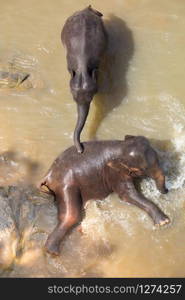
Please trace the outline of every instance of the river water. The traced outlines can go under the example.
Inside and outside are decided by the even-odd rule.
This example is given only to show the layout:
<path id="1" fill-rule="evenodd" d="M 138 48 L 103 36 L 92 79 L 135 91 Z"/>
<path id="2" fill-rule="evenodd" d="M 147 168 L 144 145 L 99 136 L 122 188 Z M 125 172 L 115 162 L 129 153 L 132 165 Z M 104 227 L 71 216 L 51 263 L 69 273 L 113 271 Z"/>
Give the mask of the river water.
<path id="1" fill-rule="evenodd" d="M 31 268 L 27 267 L 24 273 L 15 272 L 13 276 L 70 276 L 81 277 L 85 276 L 118 277 L 185 277 L 185 117 L 185 86 L 184 82 L 185 72 L 184 64 L 185 58 L 185 2 L 181 0 L 111 0 L 107 1 L 67 0 L 32 0 L 28 1 L 20 0 L 0 0 L 1 7 L 0 30 L 0 70 L 7 70 L 12 64 L 16 70 L 23 70 L 31 74 L 33 83 L 31 88 L 1 88 L 0 93 L 0 150 L 0 182 L 1 186 L 34 183 L 42 177 L 58 154 L 72 144 L 73 131 L 76 121 L 76 107 L 69 90 L 69 76 L 66 66 L 65 50 L 61 43 L 60 36 L 62 27 L 67 17 L 90 4 L 102 13 L 109 36 L 109 46 L 101 70 L 99 87 L 99 92 L 94 99 L 87 122 L 82 134 L 82 140 L 97 139 L 123 139 L 125 134 L 145 135 L 157 150 L 166 173 L 169 191 L 168 195 L 160 195 L 151 179 L 143 180 L 141 187 L 143 193 L 158 205 L 171 218 L 171 224 L 163 228 L 155 229 L 150 218 L 142 211 L 135 207 L 121 202 L 115 194 L 102 201 L 91 201 L 86 210 L 86 215 L 82 223 L 83 236 L 75 231 L 65 239 L 62 256 L 52 261 L 57 263 L 51 273 L 37 271 L 38 262 L 36 257 L 28 258 L 24 263 L 29 265 L 29 259 L 33 261 Z"/>

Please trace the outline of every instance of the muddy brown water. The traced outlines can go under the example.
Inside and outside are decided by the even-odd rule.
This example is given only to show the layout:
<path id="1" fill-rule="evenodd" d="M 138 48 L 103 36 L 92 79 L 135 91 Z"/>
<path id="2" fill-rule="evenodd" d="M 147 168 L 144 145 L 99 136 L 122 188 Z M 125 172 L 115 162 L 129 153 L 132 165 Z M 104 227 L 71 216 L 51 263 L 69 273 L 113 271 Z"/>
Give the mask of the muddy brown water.
<path id="1" fill-rule="evenodd" d="M 11 197 L 12 204 L 21 201 L 23 218 L 28 215 L 30 220 L 37 218 L 38 233 L 31 239 L 33 223 L 29 220 L 24 227 L 24 234 L 21 240 L 25 250 L 18 254 L 15 250 L 17 238 L 13 230 L 3 256 L 14 262 L 9 265 L 9 269 L 4 269 L 3 276 L 24 277 L 94 277 L 185 277 L 185 112 L 185 70 L 184 66 L 185 56 L 185 37 L 184 33 L 185 21 L 185 2 L 181 0 L 125 0 L 93 1 L 56 0 L 6 1 L 0 0 L 1 9 L 0 30 L 0 69 L 7 71 L 12 64 L 15 68 L 32 74 L 33 80 L 32 88 L 25 89 L 0 89 L 0 150 L 0 186 L 5 187 L 18 185 Z M 66 66 L 65 52 L 60 40 L 61 29 L 67 17 L 77 10 L 82 9 L 90 4 L 103 13 L 110 40 L 108 52 L 101 69 L 100 90 L 95 98 L 82 136 L 83 140 L 96 139 L 122 139 L 125 134 L 144 135 L 149 138 L 153 146 L 158 150 L 161 162 L 165 170 L 169 191 L 168 195 L 161 195 L 157 190 L 152 180 L 143 180 L 140 188 L 145 195 L 160 206 L 171 219 L 171 224 L 163 228 L 155 229 L 150 218 L 142 211 L 135 207 L 121 202 L 115 194 L 102 201 L 91 201 L 86 210 L 86 215 L 82 223 L 83 235 L 74 229 L 65 239 L 61 256 L 56 259 L 42 253 L 42 246 L 44 241 L 56 222 L 56 209 L 51 198 L 44 200 L 36 196 L 29 198 L 25 187 L 30 183 L 34 184 L 42 177 L 58 154 L 72 144 L 72 137 L 76 119 L 76 108 L 69 90 L 69 76 Z M 1 225 L 1 235 L 5 234 Z"/>

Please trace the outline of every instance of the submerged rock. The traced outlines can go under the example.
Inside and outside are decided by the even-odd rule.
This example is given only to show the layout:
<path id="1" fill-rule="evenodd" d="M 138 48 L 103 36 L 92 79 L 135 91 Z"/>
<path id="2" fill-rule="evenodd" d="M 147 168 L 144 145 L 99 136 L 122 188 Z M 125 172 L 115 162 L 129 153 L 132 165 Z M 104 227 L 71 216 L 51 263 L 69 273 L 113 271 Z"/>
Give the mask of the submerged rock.
<path id="1" fill-rule="evenodd" d="M 16 88 L 23 84 L 28 78 L 29 78 L 30 74 L 22 72 L 16 72 L 16 73 L 4 71 L 0 71 L 0 89 L 5 88 Z M 25 84 L 24 85 L 25 87 Z"/>
<path id="2" fill-rule="evenodd" d="M 0 277 L 85 277 L 87 276 L 94 277 L 102 276 L 101 272 L 95 268 L 96 264 L 104 258 L 111 255 L 113 250 L 106 243 L 99 240 L 95 243 L 94 240 L 90 241 L 86 235 L 81 233 L 75 228 L 67 236 L 62 243 L 62 252 L 57 258 L 45 252 L 44 245 L 49 233 L 53 230 L 57 223 L 57 208 L 53 196 L 39 192 L 34 186 L 19 185 L 19 186 L 0 187 Z"/>
<path id="3" fill-rule="evenodd" d="M 12 212 L 11 208 L 9 204 L 8 197 L 5 191 L 1 189 L 0 198 L 0 270 L 1 272 L 6 269 L 9 268 L 13 261 L 15 257 L 18 238 L 18 234 L 15 221 Z"/>
<path id="4" fill-rule="evenodd" d="M 24 274 L 29 275 L 28 267 L 33 267 L 35 260 L 39 261 L 44 259 L 44 255 L 43 246 L 48 234 L 53 226 L 55 225 L 56 219 L 56 209 L 52 197 L 40 193 L 33 187 L 21 187 L 12 186 L 1 188 L 0 193 L 0 275 L 6 274 L 6 276 L 20 276 Z M 44 261 L 38 266 L 36 263 L 36 271 L 37 275 L 47 274 Z M 30 276 L 34 276 L 34 272 L 30 272 Z"/>
<path id="5" fill-rule="evenodd" d="M 38 71 L 36 67 L 37 63 L 33 57 L 22 55 L 24 54 L 16 54 L 18 55 L 13 55 L 8 58 L 4 63 L 0 62 L 0 91 L 8 91 L 13 89 L 19 91 L 24 90 L 28 90 L 33 88 L 35 89 L 36 88 L 40 89 L 44 87 L 44 83 L 42 79 L 40 77 Z"/>

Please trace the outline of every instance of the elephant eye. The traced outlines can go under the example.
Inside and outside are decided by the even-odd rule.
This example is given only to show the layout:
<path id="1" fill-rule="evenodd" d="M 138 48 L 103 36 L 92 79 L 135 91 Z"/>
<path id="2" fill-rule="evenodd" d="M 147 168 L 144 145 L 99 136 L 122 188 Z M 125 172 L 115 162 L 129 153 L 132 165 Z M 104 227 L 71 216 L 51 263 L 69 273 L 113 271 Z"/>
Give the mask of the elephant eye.
<path id="1" fill-rule="evenodd" d="M 76 74 L 77 73 L 73 70 L 68 71 L 70 72 L 72 78 L 74 78 Z"/>
<path id="2" fill-rule="evenodd" d="M 95 77 L 97 73 L 98 69 L 99 68 L 94 67 L 96 68 L 90 68 L 88 69 L 88 73 L 90 77 Z"/>
<path id="3" fill-rule="evenodd" d="M 89 68 L 88 71 L 89 76 L 92 77 L 93 71 L 93 69 L 91 68 Z"/>

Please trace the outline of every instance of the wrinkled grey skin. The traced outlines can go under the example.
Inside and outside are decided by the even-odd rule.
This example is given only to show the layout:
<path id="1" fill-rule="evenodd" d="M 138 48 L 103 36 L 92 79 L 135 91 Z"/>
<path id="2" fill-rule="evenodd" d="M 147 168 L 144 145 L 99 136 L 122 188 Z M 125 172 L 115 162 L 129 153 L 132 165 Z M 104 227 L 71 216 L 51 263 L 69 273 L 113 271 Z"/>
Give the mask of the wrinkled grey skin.
<path id="1" fill-rule="evenodd" d="M 115 140 L 109 141 L 92 141 L 83 143 L 84 147 L 84 153 L 78 154 L 74 146 L 67 149 L 56 159 L 43 180 L 40 185 L 41 188 L 47 187 L 56 197 L 58 209 L 58 224 L 54 230 L 50 235 L 46 243 L 46 247 L 47 251 L 53 254 L 58 255 L 60 251 L 60 244 L 67 232 L 81 220 L 83 208 L 88 200 L 93 199 L 103 199 L 113 192 L 117 193 L 122 200 L 135 205 L 144 210 L 152 219 L 155 225 L 161 225 L 169 223 L 169 218 L 153 203 L 137 191 L 134 184 L 134 179 L 137 178 L 147 176 L 155 180 L 157 187 L 161 193 L 167 193 L 168 191 L 165 186 L 165 176 L 159 164 L 157 154 L 151 146 L 146 138 L 141 136 L 126 136 L 124 141 Z"/>
<path id="2" fill-rule="evenodd" d="M 73 98 L 77 104 L 78 119 L 74 133 L 74 143 L 79 153 L 83 153 L 83 147 L 80 143 L 80 135 L 86 121 L 93 96 L 97 93 L 98 87 L 97 82 L 98 70 L 100 63 L 102 57 L 106 48 L 107 41 L 107 37 L 103 23 L 101 19 L 102 15 L 101 13 L 93 9 L 90 6 L 85 9 L 76 13 L 67 19 L 62 31 L 61 37 L 62 41 L 66 48 L 67 52 L 67 61 L 68 69 L 71 75 L 70 87 Z"/>

